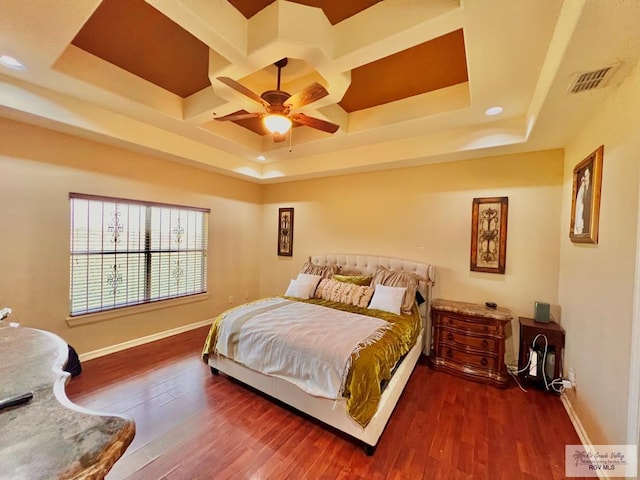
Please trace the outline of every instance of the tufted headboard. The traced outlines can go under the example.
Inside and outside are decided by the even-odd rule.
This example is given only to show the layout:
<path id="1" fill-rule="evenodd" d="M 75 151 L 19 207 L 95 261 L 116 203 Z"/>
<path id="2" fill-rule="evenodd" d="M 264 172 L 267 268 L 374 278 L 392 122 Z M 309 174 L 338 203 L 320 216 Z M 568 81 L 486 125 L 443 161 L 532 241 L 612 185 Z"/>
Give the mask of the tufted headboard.
<path id="1" fill-rule="evenodd" d="M 374 256 L 355 254 L 327 254 L 325 255 L 316 255 L 309 257 L 309 261 L 319 266 L 335 265 L 340 267 L 340 274 L 373 274 L 379 265 L 394 271 L 416 273 L 420 279 L 418 289 L 425 301 L 420 307 L 420 312 L 425 333 L 424 353 L 428 355 L 430 344 L 430 315 L 431 288 L 435 283 L 435 266 L 408 260 L 389 257 Z"/>

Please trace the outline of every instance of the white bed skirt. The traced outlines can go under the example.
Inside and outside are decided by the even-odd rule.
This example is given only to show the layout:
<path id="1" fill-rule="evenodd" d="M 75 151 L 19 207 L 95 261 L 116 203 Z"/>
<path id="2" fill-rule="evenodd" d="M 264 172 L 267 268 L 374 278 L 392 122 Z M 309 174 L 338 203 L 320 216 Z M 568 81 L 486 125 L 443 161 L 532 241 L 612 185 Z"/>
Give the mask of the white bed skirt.
<path id="1" fill-rule="evenodd" d="M 363 428 L 347 414 L 345 400 L 336 401 L 329 399 L 311 396 L 292 384 L 282 379 L 271 377 L 249 369 L 225 357 L 218 355 L 210 356 L 208 363 L 211 367 L 254 388 L 351 436 L 363 442 L 366 446 L 375 447 L 422 352 L 424 335 L 420 334 L 416 343 L 404 358 L 386 387 L 383 391 L 378 409 L 367 426 Z"/>

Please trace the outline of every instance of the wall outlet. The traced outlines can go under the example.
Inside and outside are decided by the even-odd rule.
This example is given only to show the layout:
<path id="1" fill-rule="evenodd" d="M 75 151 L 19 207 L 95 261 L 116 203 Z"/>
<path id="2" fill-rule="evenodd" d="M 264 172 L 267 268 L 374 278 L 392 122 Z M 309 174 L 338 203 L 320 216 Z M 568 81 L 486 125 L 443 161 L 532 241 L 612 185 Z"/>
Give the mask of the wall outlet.
<path id="1" fill-rule="evenodd" d="M 570 369 L 568 373 L 568 379 L 571 384 L 571 385 L 574 389 L 576 386 L 576 377 L 575 372 L 573 368 L 570 368 Z"/>
<path id="2" fill-rule="evenodd" d="M 563 379 L 562 382 L 563 388 L 566 389 L 570 389 L 572 388 L 572 384 L 570 380 Z"/>
<path id="3" fill-rule="evenodd" d="M 234 299 L 234 297 L 233 296 L 229 296 L 228 303 L 231 304 L 233 303 Z"/>

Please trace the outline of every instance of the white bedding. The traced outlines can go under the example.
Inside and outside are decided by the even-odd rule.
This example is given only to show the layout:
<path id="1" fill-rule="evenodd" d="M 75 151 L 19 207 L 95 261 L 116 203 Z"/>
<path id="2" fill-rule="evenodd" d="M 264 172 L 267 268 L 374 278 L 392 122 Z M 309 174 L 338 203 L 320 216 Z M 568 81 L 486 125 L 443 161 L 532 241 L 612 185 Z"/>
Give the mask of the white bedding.
<path id="1" fill-rule="evenodd" d="M 310 395 L 332 399 L 341 398 L 352 355 L 365 345 L 379 338 L 389 326 L 388 322 L 377 318 L 336 310 L 321 306 L 279 298 L 271 298 L 253 304 L 241 310 L 231 310 L 220 323 L 216 347 L 217 352 L 259 372 L 289 381 Z"/>

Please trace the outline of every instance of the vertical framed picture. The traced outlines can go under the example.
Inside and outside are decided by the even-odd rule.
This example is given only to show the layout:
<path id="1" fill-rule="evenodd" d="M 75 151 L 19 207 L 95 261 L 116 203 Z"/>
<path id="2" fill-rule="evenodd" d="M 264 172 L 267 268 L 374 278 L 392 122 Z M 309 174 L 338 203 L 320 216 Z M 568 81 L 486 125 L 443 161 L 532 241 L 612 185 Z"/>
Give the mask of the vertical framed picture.
<path id="1" fill-rule="evenodd" d="M 506 254 L 508 206 L 508 197 L 491 197 L 489 198 L 474 198 L 472 205 L 472 226 L 470 270 L 474 271 L 505 274 Z"/>
<path id="2" fill-rule="evenodd" d="M 574 167 L 573 174 L 572 205 L 571 209 L 570 236 L 571 241 L 575 243 L 587 243 L 598 244 L 599 221 L 602 175 L 604 146 L 602 145 Z"/>
<path id="3" fill-rule="evenodd" d="M 294 208 L 279 208 L 278 219 L 278 256 L 292 256 L 293 236 L 294 212 Z"/>

